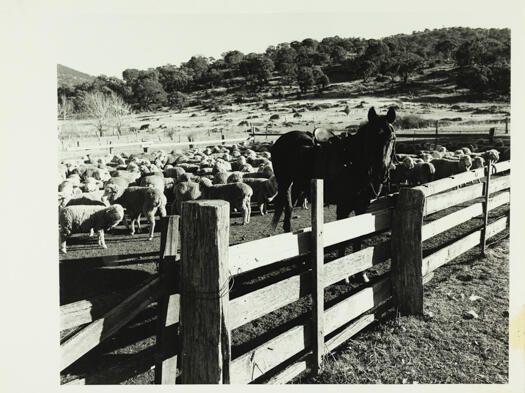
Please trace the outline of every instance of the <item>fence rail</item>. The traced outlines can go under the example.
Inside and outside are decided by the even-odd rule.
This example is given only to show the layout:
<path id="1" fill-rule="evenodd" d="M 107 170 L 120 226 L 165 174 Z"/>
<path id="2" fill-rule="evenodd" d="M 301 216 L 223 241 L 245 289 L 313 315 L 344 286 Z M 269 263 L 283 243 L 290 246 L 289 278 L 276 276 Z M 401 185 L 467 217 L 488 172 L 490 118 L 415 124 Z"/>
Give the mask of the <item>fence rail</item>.
<path id="1" fill-rule="evenodd" d="M 295 234 L 284 234 L 237 245 L 228 246 L 229 221 L 228 204 L 220 201 L 197 201 L 184 203 L 180 227 L 178 215 L 163 219 L 160 277 L 153 280 L 100 317 L 66 339 L 61 345 L 63 369 L 71 364 L 127 323 L 150 303 L 159 299 L 157 358 L 155 365 L 156 383 L 175 384 L 179 371 L 181 383 L 220 383 L 243 384 L 264 380 L 270 383 L 285 383 L 307 369 L 317 371 L 322 364 L 323 356 L 376 320 L 375 310 L 386 303 L 404 314 L 421 314 L 423 310 L 423 286 L 431 277 L 434 270 L 505 229 L 508 224 L 508 216 L 488 224 L 486 218 L 490 210 L 510 202 L 510 176 L 501 173 L 510 170 L 510 162 L 503 162 L 417 187 L 402 189 L 398 195 L 376 200 L 366 214 L 324 224 L 322 218 L 322 185 L 315 180 L 312 227 Z M 296 325 L 261 342 L 259 337 L 245 346 L 251 350 L 231 358 L 231 337 L 235 329 L 288 305 L 311 294 L 314 301 L 311 313 L 303 315 Z M 298 256 L 305 257 L 312 262 L 308 269 L 230 299 L 229 292 L 230 278 Z M 388 259 L 392 261 L 391 270 L 372 283 L 364 285 L 351 295 L 326 308 L 322 294 L 325 288 L 347 277 L 361 272 Z M 481 215 L 485 219 L 482 227 L 423 258 L 422 242 L 444 231 Z M 357 238 L 391 230 L 391 239 L 327 262 L 323 259 L 326 247 L 339 245 Z M 63 327 L 87 322 L 86 311 L 91 307 L 86 303 L 84 309 L 66 306 L 76 317 L 64 318 Z M 475 202 L 471 205 L 424 224 L 425 218 L 447 207 L 471 201 Z M 181 260 L 177 256 L 179 226 L 182 233 Z M 484 202 L 474 201 L 484 196 Z M 491 180 L 493 168 L 496 174 Z"/>

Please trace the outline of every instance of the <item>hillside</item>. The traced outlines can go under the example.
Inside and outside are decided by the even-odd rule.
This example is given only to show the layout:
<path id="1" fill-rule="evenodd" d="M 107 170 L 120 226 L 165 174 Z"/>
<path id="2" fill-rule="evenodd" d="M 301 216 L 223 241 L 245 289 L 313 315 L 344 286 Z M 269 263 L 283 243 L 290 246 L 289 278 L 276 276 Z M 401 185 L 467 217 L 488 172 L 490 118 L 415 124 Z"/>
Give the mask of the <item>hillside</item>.
<path id="1" fill-rule="evenodd" d="M 90 75 L 73 69 L 57 63 L 57 81 L 58 87 L 69 86 L 67 87 L 72 87 L 79 84 L 86 82 L 90 83 L 96 78 Z"/>

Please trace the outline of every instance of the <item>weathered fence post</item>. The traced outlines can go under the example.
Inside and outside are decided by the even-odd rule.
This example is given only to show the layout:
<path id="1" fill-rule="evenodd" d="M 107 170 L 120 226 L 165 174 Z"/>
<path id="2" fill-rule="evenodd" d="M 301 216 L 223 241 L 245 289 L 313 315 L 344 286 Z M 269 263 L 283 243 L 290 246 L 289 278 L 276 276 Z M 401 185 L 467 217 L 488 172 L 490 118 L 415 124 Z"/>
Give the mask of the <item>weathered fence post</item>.
<path id="1" fill-rule="evenodd" d="M 509 129 L 508 125 L 509 127 L 509 118 L 507 117 L 505 117 L 505 133 L 508 134 Z"/>
<path id="2" fill-rule="evenodd" d="M 436 120 L 435 125 L 435 146 L 437 146 L 438 142 L 438 132 L 439 122 L 440 121 Z"/>
<path id="3" fill-rule="evenodd" d="M 489 142 L 492 143 L 493 143 L 494 139 L 495 131 L 495 127 L 493 127 L 489 129 Z"/>
<path id="4" fill-rule="evenodd" d="M 484 186 L 483 220 L 483 227 L 481 231 L 481 255 L 485 256 L 486 242 L 486 231 L 488 223 L 489 208 L 488 204 L 489 204 L 491 170 L 493 163 L 491 160 L 489 160 L 485 169 L 486 180 Z"/>
<path id="5" fill-rule="evenodd" d="M 391 237 L 392 255 L 391 277 L 394 303 L 401 315 L 415 315 L 423 313 L 423 288 L 422 265 L 422 230 L 425 202 L 425 195 L 423 191 L 417 188 L 404 188 L 399 191 L 399 196 L 393 212 Z"/>
<path id="6" fill-rule="evenodd" d="M 176 325 L 179 321 L 180 305 L 180 265 L 177 259 L 177 254 L 179 243 L 179 216 L 171 215 L 161 219 L 161 238 L 159 272 L 161 292 L 158 303 L 157 336 L 156 344 L 157 350 L 157 357 L 155 367 L 155 384 L 175 384 L 177 373 L 177 356 L 179 352 L 180 344 Z"/>
<path id="7" fill-rule="evenodd" d="M 109 154 L 112 154 L 113 152 L 113 147 L 110 145 L 112 145 L 112 141 L 110 139 L 109 144 Z"/>
<path id="8" fill-rule="evenodd" d="M 182 203 L 181 258 L 182 262 L 181 293 L 181 382 L 185 384 L 225 384 L 230 382 L 229 372 L 231 356 L 231 343 L 228 313 L 229 291 L 228 257 L 229 237 L 229 203 L 221 200 L 202 200 Z"/>
<path id="9" fill-rule="evenodd" d="M 312 309 L 313 315 L 313 358 L 314 358 L 313 371 L 317 374 L 321 369 L 324 352 L 324 277 L 323 273 L 324 265 L 324 254 L 323 231 L 324 215 L 323 192 L 323 181 L 320 179 L 312 179 L 311 184 L 312 206 L 312 297 L 313 305 Z"/>

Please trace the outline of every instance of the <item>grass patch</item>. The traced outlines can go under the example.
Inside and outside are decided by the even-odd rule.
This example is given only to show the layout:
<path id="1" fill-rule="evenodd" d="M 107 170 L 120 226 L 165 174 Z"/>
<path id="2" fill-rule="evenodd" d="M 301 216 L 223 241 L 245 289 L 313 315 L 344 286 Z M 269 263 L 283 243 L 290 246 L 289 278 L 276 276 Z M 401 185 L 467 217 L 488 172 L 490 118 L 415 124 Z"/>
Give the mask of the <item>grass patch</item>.
<path id="1" fill-rule="evenodd" d="M 475 248 L 436 271 L 434 279 L 425 287 L 424 304 L 426 317 L 394 317 L 360 333 L 327 357 L 323 370 L 318 376 L 299 376 L 293 383 L 367 384 L 380 383 L 410 384 L 417 383 L 508 383 L 508 286 L 508 264 L 509 240 L 507 239 L 488 250 L 486 258 L 479 258 L 479 248 Z M 480 318 L 468 319 L 464 315 L 472 309 Z M 476 300 L 472 300 L 471 295 L 481 296 Z"/>
<path id="2" fill-rule="evenodd" d="M 425 119 L 420 117 L 416 115 L 408 115 L 404 116 L 399 116 L 396 118 L 395 125 L 400 129 L 411 129 L 426 128 L 430 127 L 435 126 L 436 120 L 432 119 Z"/>

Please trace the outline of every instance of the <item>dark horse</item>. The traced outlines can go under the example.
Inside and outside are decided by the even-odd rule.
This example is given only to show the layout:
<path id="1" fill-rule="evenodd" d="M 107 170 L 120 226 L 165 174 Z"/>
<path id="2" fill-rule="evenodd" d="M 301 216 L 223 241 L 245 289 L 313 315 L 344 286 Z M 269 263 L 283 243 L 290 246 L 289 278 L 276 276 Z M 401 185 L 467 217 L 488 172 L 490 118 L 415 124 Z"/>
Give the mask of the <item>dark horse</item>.
<path id="1" fill-rule="evenodd" d="M 291 232 L 292 192 L 295 200 L 301 192 L 308 194 L 310 189 L 310 179 L 319 178 L 324 180 L 324 202 L 337 205 L 336 213 L 337 219 L 347 218 L 353 210 L 356 215 L 364 213 L 369 205 L 371 199 L 378 197 L 384 184 L 388 178 L 389 169 L 394 152 L 395 134 L 392 124 L 396 116 L 394 108 L 390 108 L 385 116 L 378 116 L 372 106 L 368 113 L 368 122 L 353 135 L 337 136 L 326 131 L 316 129 L 313 136 L 301 131 L 292 131 L 280 136 L 271 149 L 272 163 L 278 186 L 278 193 L 275 199 L 275 211 L 272 223 L 275 229 L 284 208 L 284 232 Z"/>

